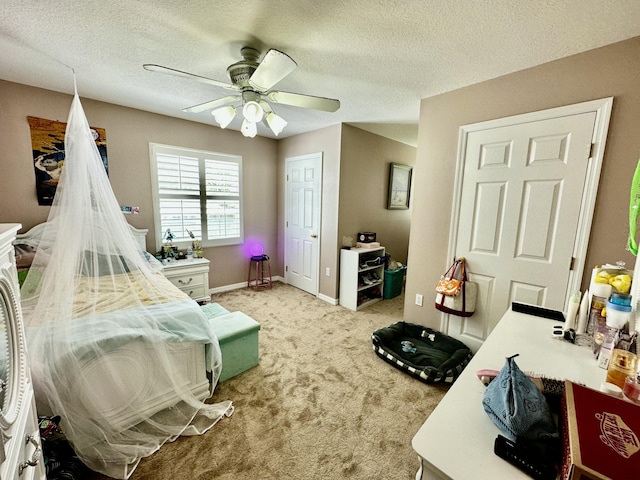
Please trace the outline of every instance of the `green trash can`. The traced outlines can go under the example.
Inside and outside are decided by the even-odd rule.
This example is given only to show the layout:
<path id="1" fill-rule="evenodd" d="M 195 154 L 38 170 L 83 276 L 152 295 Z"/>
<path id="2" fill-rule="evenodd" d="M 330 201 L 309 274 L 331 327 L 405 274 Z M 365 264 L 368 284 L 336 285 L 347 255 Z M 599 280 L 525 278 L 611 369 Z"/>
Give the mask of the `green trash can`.
<path id="1" fill-rule="evenodd" d="M 403 266 L 396 270 L 384 270 L 384 275 L 383 298 L 386 299 L 390 299 L 395 297 L 401 294 L 403 285 L 404 277 L 406 272 L 407 266 Z"/>

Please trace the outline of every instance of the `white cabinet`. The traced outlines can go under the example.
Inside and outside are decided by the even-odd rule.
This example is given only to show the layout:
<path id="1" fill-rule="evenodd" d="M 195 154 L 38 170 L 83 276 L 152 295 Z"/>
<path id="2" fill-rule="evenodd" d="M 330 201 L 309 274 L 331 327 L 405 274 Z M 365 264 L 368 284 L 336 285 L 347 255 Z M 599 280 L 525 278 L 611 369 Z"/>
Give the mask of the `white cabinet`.
<path id="1" fill-rule="evenodd" d="M 190 259 L 174 260 L 163 266 L 163 274 L 176 286 L 195 300 L 201 302 L 210 302 L 209 285 L 209 260 L 204 258 L 198 258 L 196 259 Z"/>
<path id="2" fill-rule="evenodd" d="M 340 273 L 339 304 L 352 310 L 358 310 L 378 301 L 383 298 L 383 286 L 385 250 L 383 246 L 375 248 L 362 248 L 342 249 L 340 257 Z"/>
<path id="3" fill-rule="evenodd" d="M 41 445 L 30 372 L 28 364 L 21 310 L 13 243 L 16 232 L 22 227 L 18 224 L 0 224 L 0 480 L 45 480 L 45 470 L 43 465 Z"/>

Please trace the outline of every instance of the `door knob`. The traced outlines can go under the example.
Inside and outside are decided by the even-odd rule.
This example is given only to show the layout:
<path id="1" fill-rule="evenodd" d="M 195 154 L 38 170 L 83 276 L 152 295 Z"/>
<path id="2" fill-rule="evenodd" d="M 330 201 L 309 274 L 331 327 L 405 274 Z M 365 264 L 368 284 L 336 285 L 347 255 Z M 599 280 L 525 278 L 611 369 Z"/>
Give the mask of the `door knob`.
<path id="1" fill-rule="evenodd" d="M 316 238 L 319 236 L 316 234 L 311 234 L 311 238 Z"/>

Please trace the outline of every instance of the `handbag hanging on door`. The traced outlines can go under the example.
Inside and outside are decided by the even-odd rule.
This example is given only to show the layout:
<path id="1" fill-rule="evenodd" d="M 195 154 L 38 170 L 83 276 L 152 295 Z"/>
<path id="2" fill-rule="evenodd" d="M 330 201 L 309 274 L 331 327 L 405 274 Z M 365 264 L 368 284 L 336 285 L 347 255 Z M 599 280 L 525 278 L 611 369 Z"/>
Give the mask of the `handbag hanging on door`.
<path id="1" fill-rule="evenodd" d="M 436 286 L 436 293 L 451 296 L 456 296 L 460 291 L 462 281 L 455 278 L 456 272 L 460 264 L 460 260 L 454 260 L 453 264 L 449 268 L 441 277 Z M 464 259 L 462 259 L 462 268 L 464 268 Z"/>
<path id="2" fill-rule="evenodd" d="M 441 278 L 436 286 L 435 308 L 449 314 L 465 317 L 469 317 L 474 313 L 477 299 L 477 283 L 468 281 L 466 272 L 464 256 L 454 260 L 454 261 L 447 271 Z"/>

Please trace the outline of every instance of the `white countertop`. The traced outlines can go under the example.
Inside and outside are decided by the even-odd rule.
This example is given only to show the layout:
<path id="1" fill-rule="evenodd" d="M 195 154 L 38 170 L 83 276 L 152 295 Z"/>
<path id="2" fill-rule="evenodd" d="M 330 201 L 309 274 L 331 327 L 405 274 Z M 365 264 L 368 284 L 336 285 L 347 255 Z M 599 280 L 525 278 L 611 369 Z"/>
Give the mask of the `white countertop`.
<path id="1" fill-rule="evenodd" d="M 480 369 L 501 370 L 508 356 L 519 354 L 515 360 L 520 369 L 527 373 L 536 373 L 550 378 L 567 379 L 597 389 L 606 377 L 606 370 L 597 367 L 595 358 L 590 348 L 577 346 L 566 341 L 553 338 L 551 334 L 553 327 L 563 323 L 508 310 L 485 342 L 436 408 L 413 438 L 412 445 L 422 460 L 424 470 L 422 479 L 455 479 L 490 478 L 494 480 L 529 479 L 529 477 L 493 453 L 494 440 L 500 432 L 483 409 L 482 403 L 485 387 L 475 374 Z"/>

